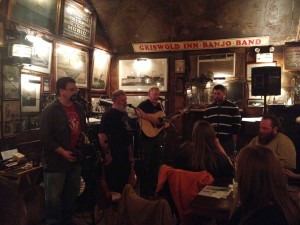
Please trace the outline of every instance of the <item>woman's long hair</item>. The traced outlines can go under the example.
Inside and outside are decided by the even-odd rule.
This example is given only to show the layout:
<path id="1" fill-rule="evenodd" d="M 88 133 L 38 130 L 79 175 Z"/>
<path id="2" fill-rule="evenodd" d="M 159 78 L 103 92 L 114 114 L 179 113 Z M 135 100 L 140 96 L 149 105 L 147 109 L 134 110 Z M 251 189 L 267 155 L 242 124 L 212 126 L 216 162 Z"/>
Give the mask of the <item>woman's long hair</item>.
<path id="1" fill-rule="evenodd" d="M 192 142 L 193 146 L 192 150 L 192 154 L 190 158 L 190 165 L 193 170 L 205 170 L 212 171 L 216 169 L 218 165 L 217 164 L 216 153 L 215 155 L 216 149 L 216 143 L 215 145 L 216 134 L 213 128 L 209 122 L 205 121 L 197 121 L 194 126 L 192 134 Z"/>
<path id="2" fill-rule="evenodd" d="M 287 182 L 283 172 L 279 161 L 269 149 L 261 146 L 247 146 L 241 150 L 237 157 L 236 176 L 238 180 L 238 190 L 243 214 L 241 224 L 246 224 L 247 219 L 256 211 L 269 205 L 274 204 L 278 205 L 282 210 L 289 225 L 294 225 L 299 224 L 300 219 L 299 216 L 299 211 L 296 206 L 292 201 L 287 190 Z"/>

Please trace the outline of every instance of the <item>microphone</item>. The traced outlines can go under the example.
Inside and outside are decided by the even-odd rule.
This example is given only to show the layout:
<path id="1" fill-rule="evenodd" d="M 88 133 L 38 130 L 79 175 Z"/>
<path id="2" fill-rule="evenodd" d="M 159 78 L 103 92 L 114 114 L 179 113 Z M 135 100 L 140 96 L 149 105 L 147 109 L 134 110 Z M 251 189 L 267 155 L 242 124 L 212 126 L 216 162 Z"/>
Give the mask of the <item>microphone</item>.
<path id="1" fill-rule="evenodd" d="M 163 101 L 168 101 L 166 99 L 159 97 L 158 100 Z"/>
<path id="2" fill-rule="evenodd" d="M 135 107 L 131 104 L 127 104 L 126 106 L 135 110 L 136 109 L 138 108 Z"/>
<path id="3" fill-rule="evenodd" d="M 71 98 L 72 101 L 76 101 L 83 102 L 87 104 L 90 102 L 86 100 L 83 96 L 78 93 L 76 94 L 74 94 Z"/>

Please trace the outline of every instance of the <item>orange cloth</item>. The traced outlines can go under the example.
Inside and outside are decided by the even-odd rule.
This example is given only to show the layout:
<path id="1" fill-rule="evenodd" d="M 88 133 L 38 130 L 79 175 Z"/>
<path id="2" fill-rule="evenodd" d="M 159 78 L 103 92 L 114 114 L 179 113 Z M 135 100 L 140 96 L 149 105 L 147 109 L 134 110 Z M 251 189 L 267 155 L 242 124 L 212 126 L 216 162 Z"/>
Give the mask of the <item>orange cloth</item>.
<path id="1" fill-rule="evenodd" d="M 172 213 L 170 207 L 168 203 L 165 199 L 154 200 L 152 201 L 144 199 L 137 195 L 131 185 L 127 184 L 124 188 L 122 193 L 122 197 L 118 208 L 118 212 L 119 220 L 118 225 L 173 225 Z"/>
<path id="2" fill-rule="evenodd" d="M 200 191 L 205 185 L 211 184 L 214 180 L 211 174 L 206 171 L 196 172 L 187 171 L 179 169 L 174 168 L 166 165 L 162 165 L 160 169 L 157 188 L 156 192 L 159 192 L 163 187 L 165 182 L 167 181 L 169 185 L 171 195 L 178 211 L 180 218 L 182 219 L 184 215 L 191 211 L 189 205 L 191 201 Z"/>

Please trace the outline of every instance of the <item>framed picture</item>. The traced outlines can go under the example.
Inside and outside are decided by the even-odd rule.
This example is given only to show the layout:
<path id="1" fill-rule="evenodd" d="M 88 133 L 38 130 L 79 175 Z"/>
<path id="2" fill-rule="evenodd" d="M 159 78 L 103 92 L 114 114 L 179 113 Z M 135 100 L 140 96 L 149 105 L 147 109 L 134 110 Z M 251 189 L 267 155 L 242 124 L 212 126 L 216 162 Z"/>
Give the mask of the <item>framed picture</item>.
<path id="1" fill-rule="evenodd" d="M 39 112 L 40 110 L 40 90 L 41 78 L 36 76 L 26 74 L 22 74 L 21 77 L 21 83 L 22 81 L 21 90 L 21 111 L 24 112 Z"/>
<path id="2" fill-rule="evenodd" d="M 109 69 L 110 61 L 111 57 L 110 54 L 102 50 L 96 49 L 94 49 L 93 59 L 93 63 L 92 68 L 93 68 L 92 73 L 91 84 L 91 88 L 95 90 L 104 90 L 106 89 L 108 73 Z"/>
<path id="3" fill-rule="evenodd" d="M 123 60 L 119 60 L 119 88 L 125 91 L 140 92 L 147 92 L 150 87 L 157 86 L 162 92 L 166 92 L 168 89 L 168 64 L 166 58 L 155 59 L 151 59 L 141 58 L 143 59 Z"/>
<path id="4" fill-rule="evenodd" d="M 6 99 L 19 99 L 20 97 L 20 70 L 18 66 L 8 65 L 4 65 L 3 70 L 3 98 Z"/>
<path id="5" fill-rule="evenodd" d="M 258 99 L 263 99 L 263 97 L 261 96 L 253 96 L 252 93 L 252 86 L 251 82 L 247 82 L 248 97 L 249 101 L 251 98 L 251 100 L 255 99 L 260 100 Z"/>
<path id="6" fill-rule="evenodd" d="M 41 88 L 41 92 L 44 93 L 50 93 L 51 89 L 51 77 L 49 76 L 44 76 L 42 77 Z"/>
<path id="7" fill-rule="evenodd" d="M 42 38 L 30 35 L 27 35 L 26 38 L 33 43 L 32 56 L 31 60 L 31 64 L 25 64 L 24 69 L 35 71 L 43 73 L 50 74 L 53 44 L 50 42 L 43 40 Z"/>
<path id="8" fill-rule="evenodd" d="M 288 46 L 284 48 L 284 68 L 285 70 L 294 71 L 300 71 L 300 45 L 296 45 L 298 46 Z"/>
<path id="9" fill-rule="evenodd" d="M 264 100 L 253 99 L 249 99 L 248 102 L 248 107 L 264 107 Z"/>
<path id="10" fill-rule="evenodd" d="M 28 129 L 28 116 L 22 116 L 20 119 L 20 128 L 21 132 L 27 131 Z"/>
<path id="11" fill-rule="evenodd" d="M 175 73 L 184 73 L 185 71 L 185 60 L 181 59 L 183 60 L 175 60 Z"/>
<path id="12" fill-rule="evenodd" d="M 3 47 L 4 45 L 4 26 L 3 22 L 0 22 L 0 47 Z"/>
<path id="13" fill-rule="evenodd" d="M 87 88 L 87 83 L 88 63 L 88 53 L 87 51 L 83 51 L 79 49 L 62 44 L 58 43 L 56 43 L 56 79 L 60 78 L 61 77 L 72 77 L 76 82 L 77 87 Z"/>
<path id="14" fill-rule="evenodd" d="M 29 115 L 28 118 L 28 130 L 34 130 L 39 129 L 40 125 L 40 116 L 39 114 L 35 114 L 33 115 Z"/>
<path id="15" fill-rule="evenodd" d="M 41 97 L 41 112 L 46 106 L 46 105 L 54 100 L 55 100 L 56 96 L 56 94 L 42 94 Z"/>
<path id="16" fill-rule="evenodd" d="M 57 14 L 57 4 L 58 0 L 51 0 L 43 1 L 42 4 L 38 1 L 28 0 L 12 0 L 11 3 L 11 18 L 16 21 L 39 27 L 41 27 L 53 32 L 55 31 L 56 22 Z"/>
<path id="17" fill-rule="evenodd" d="M 63 22 L 62 27 L 63 25 L 62 35 L 66 37 L 89 45 L 91 42 L 93 23 L 93 16 L 90 12 L 86 11 L 85 7 L 77 3 L 75 5 L 74 1 L 66 0 L 65 2 L 63 16 Z"/>
<path id="18" fill-rule="evenodd" d="M 5 137 L 10 136 L 14 136 L 19 134 L 20 132 L 20 101 L 10 100 L 12 101 L 3 101 L 3 126 L 3 136 Z"/>
<path id="19" fill-rule="evenodd" d="M 271 66 L 276 66 L 276 62 L 271 62 L 267 63 L 259 63 L 251 64 L 247 64 L 247 80 L 251 81 L 252 72 L 252 68 L 258 67 Z"/>

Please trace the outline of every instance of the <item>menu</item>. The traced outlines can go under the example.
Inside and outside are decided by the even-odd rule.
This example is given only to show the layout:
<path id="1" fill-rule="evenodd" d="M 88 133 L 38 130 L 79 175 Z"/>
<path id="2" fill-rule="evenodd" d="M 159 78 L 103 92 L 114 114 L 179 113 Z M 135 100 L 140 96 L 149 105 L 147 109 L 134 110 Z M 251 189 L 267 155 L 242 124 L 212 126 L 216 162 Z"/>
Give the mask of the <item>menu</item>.
<path id="1" fill-rule="evenodd" d="M 298 46 L 289 46 L 285 47 L 284 52 L 284 68 L 285 70 L 296 71 L 300 71 L 300 45 Z"/>
<path id="2" fill-rule="evenodd" d="M 232 190 L 228 187 L 223 187 L 208 185 L 207 185 L 197 194 L 200 195 L 210 197 L 219 198 L 217 199 L 223 198 L 227 198 Z"/>

